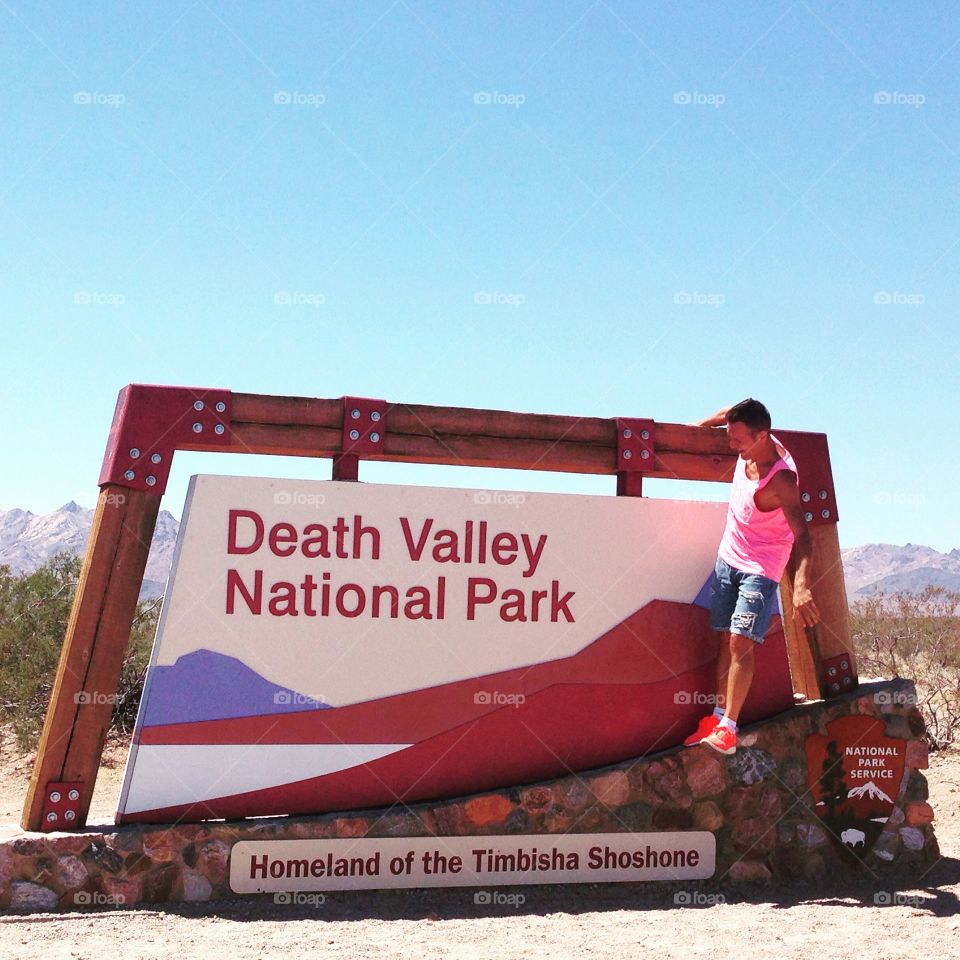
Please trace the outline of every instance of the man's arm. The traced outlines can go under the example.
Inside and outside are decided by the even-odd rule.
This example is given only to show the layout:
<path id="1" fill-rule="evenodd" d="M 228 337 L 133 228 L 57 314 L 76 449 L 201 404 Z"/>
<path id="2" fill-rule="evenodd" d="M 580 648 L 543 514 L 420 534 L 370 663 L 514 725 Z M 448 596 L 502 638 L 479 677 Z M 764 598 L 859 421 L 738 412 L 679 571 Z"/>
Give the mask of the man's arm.
<path id="1" fill-rule="evenodd" d="M 726 421 L 726 414 L 731 407 L 725 407 L 718 411 L 714 414 L 707 418 L 698 422 L 689 425 L 704 427 L 713 427 L 724 426 Z"/>
<path id="2" fill-rule="evenodd" d="M 791 556 L 795 564 L 795 571 L 793 596 L 794 616 L 801 620 L 804 627 L 813 627 L 821 618 L 809 587 L 812 577 L 813 544 L 805 518 L 795 474 L 791 471 L 779 471 L 768 485 L 779 500 L 779 504 L 794 535 L 794 543 Z"/>

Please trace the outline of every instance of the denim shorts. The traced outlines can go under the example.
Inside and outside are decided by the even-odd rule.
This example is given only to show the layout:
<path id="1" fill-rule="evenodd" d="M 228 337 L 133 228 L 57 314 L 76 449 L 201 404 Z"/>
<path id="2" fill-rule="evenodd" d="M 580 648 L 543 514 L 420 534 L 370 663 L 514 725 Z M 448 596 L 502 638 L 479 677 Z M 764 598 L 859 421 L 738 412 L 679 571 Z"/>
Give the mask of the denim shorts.
<path id="1" fill-rule="evenodd" d="M 777 608 L 777 582 L 761 575 L 745 573 L 733 567 L 718 557 L 715 567 L 711 590 L 710 624 L 712 629 L 749 637 L 758 643 L 762 643 L 772 616 Z"/>

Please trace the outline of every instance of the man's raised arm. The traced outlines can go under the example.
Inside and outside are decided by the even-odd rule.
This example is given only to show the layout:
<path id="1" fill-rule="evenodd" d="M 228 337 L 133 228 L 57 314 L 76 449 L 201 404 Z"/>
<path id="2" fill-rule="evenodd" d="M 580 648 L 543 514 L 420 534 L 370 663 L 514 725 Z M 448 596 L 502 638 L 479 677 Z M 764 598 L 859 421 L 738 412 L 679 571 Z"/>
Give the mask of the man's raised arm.
<path id="1" fill-rule="evenodd" d="M 724 426 L 726 415 L 730 408 L 729 406 L 721 409 L 706 419 L 690 424 L 691 426 L 712 427 Z"/>

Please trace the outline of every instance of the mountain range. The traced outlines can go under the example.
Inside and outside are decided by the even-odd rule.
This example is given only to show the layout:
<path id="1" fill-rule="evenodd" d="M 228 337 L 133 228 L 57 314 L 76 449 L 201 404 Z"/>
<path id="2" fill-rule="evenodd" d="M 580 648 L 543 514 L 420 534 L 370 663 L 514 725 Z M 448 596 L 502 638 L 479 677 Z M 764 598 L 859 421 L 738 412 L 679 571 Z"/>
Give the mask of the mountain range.
<path id="1" fill-rule="evenodd" d="M 929 547 L 909 543 L 903 546 L 887 544 L 868 544 L 842 550 L 847 595 L 850 602 L 878 593 L 908 592 L 919 593 L 929 584 L 960 592 L 960 548 L 941 553 Z M 53 512 L 39 515 L 22 509 L 0 510 L 0 565 L 8 565 L 15 574 L 36 569 L 60 550 L 82 555 L 89 533 L 94 512 L 71 501 Z M 150 550 L 141 597 L 152 598 L 162 594 L 170 571 L 179 523 L 168 511 L 161 509 Z"/>

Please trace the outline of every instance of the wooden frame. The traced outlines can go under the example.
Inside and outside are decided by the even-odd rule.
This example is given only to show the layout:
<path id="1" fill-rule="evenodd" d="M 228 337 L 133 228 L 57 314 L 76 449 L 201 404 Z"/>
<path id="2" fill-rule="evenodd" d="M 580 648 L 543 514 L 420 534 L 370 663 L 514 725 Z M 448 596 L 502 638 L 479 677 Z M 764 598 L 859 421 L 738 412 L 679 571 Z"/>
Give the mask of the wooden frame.
<path id="1" fill-rule="evenodd" d="M 180 387 L 130 385 L 121 390 L 100 478 L 100 495 L 24 807 L 22 825 L 29 830 L 76 828 L 85 824 L 163 490 L 176 449 L 332 458 L 334 479 L 357 479 L 360 459 L 616 475 L 618 495 L 640 495 L 643 477 L 730 482 L 736 461 L 723 430 L 668 423 L 417 405 L 347 397 L 328 399 L 269 396 Z M 808 698 L 824 697 L 840 689 L 828 683 L 826 664 L 842 662 L 851 674 L 845 690 L 856 684 L 836 523 L 837 513 L 825 435 L 776 431 L 794 455 L 812 510 L 807 514 L 815 544 L 815 590 L 823 621 L 816 630 L 799 630 L 792 616 L 790 570 L 782 583 L 783 618 L 794 689 Z"/>

